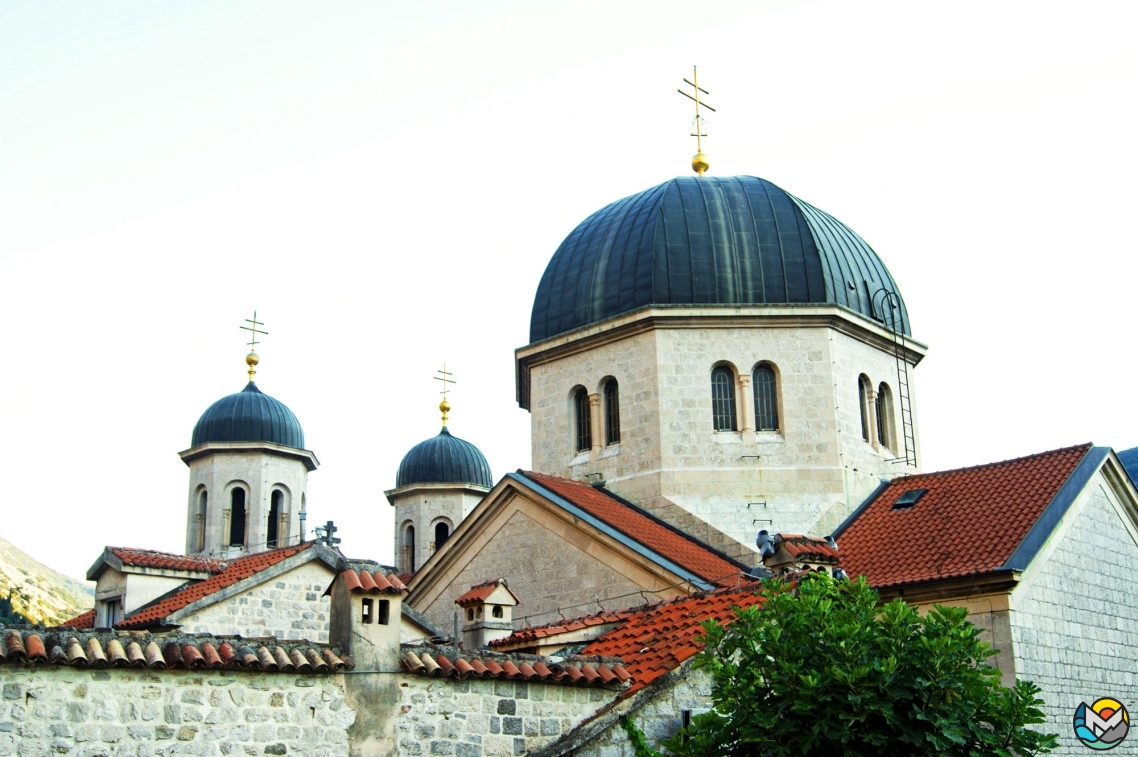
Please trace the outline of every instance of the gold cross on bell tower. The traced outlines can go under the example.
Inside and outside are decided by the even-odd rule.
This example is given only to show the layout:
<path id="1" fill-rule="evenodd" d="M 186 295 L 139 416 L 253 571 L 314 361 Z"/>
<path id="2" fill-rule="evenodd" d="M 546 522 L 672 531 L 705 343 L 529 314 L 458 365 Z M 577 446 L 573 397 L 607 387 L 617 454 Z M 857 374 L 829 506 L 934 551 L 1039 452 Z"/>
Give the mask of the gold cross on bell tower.
<path id="1" fill-rule="evenodd" d="M 683 79 L 684 82 L 692 87 L 694 94 L 690 94 L 682 89 L 676 91 L 695 102 L 694 132 L 690 135 L 697 138 L 697 153 L 692 159 L 692 168 L 701 177 L 709 168 L 709 163 L 707 157 L 702 151 L 702 137 L 707 136 L 703 131 L 704 120 L 700 114 L 701 105 L 708 110 L 715 112 L 715 108 L 700 99 L 700 93 L 707 95 L 711 93 L 698 85 L 697 67 L 693 67 L 693 80 Z"/>
<path id="2" fill-rule="evenodd" d="M 442 414 L 442 424 L 444 428 L 447 426 L 448 416 L 450 405 L 447 399 L 447 395 L 449 390 L 448 384 L 455 384 L 456 382 L 449 377 L 453 374 L 446 370 L 446 364 L 444 361 L 444 368 L 436 372 L 441 375 L 433 377 L 433 378 L 442 382 L 442 392 L 443 398 L 439 405 L 439 409 Z"/>
<path id="3" fill-rule="evenodd" d="M 251 350 L 246 357 L 246 361 L 248 368 L 249 381 L 252 382 L 256 372 L 255 367 L 259 362 L 259 357 L 255 351 L 255 346 L 259 343 L 256 339 L 256 335 L 268 335 L 267 331 L 260 330 L 258 327 L 265 324 L 257 320 L 257 314 L 255 310 L 252 319 L 245 319 L 245 322 L 251 324 L 250 326 L 240 326 L 239 328 L 251 332 L 251 340 L 247 343 Z"/>

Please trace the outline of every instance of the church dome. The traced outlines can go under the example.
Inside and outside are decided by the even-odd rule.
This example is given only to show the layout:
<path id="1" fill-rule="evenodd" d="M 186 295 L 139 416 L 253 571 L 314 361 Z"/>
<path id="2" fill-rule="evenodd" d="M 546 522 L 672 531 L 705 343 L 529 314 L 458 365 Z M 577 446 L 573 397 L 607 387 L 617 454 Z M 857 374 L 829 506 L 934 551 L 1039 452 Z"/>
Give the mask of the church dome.
<path id="1" fill-rule="evenodd" d="M 841 306 L 909 333 L 908 317 L 900 292 L 882 261 L 864 240 L 844 224 L 764 179 L 746 176 L 712 177 L 679 177 L 606 206 L 583 221 L 560 245 L 543 274 L 533 305 L 530 332 L 531 343 L 648 306 L 723 306 L 818 304 Z M 893 317 L 882 315 L 892 308 Z"/>
<path id="2" fill-rule="evenodd" d="M 414 446 L 404 457 L 398 469 L 396 487 L 399 488 L 415 484 L 444 483 L 465 483 L 490 488 L 494 485 L 489 465 L 476 445 L 451 435 L 445 425 L 438 435 Z"/>
<path id="3" fill-rule="evenodd" d="M 192 446 L 212 442 L 267 442 L 300 449 L 304 449 L 304 436 L 300 423 L 290 409 L 279 401 L 261 392 L 251 380 L 241 392 L 226 396 L 211 405 L 199 419 L 193 430 Z"/>

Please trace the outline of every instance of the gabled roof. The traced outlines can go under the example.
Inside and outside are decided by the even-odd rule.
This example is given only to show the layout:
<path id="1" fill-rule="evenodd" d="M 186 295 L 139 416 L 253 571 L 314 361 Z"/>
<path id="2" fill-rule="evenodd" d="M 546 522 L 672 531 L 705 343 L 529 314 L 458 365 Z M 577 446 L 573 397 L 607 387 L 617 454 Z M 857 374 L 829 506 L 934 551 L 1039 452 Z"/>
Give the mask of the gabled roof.
<path id="1" fill-rule="evenodd" d="M 631 608 L 626 610 L 606 611 L 567 620 L 560 620 L 543 625 L 533 626 L 515 630 L 507 637 L 489 640 L 488 645 L 492 648 L 516 647 L 534 644 L 539 641 L 592 628 L 624 622 L 641 608 Z"/>
<path id="2" fill-rule="evenodd" d="M 729 624 L 736 618 L 734 608 L 747 608 L 760 603 L 761 599 L 756 593 L 760 587 L 757 582 L 742 587 L 722 589 L 708 593 L 675 599 L 632 611 L 626 622 L 600 636 L 581 650 L 581 656 L 619 657 L 632 677 L 631 684 L 623 696 L 633 693 L 675 668 L 696 654 L 704 646 L 694 638 L 703 633 L 702 622 L 712 618 L 723 624 Z"/>
<path id="3" fill-rule="evenodd" d="M 402 594 L 407 591 L 406 587 L 394 573 L 386 574 L 381 570 L 374 571 L 349 569 L 341 572 L 337 578 L 343 582 L 350 593 Z M 333 589 L 331 583 L 324 594 L 329 595 Z"/>
<path id="4" fill-rule="evenodd" d="M 604 488 L 556 476 L 520 470 L 516 477 L 523 482 L 553 495 L 550 500 L 558 504 L 566 503 L 579 509 L 647 549 L 650 556 L 667 562 L 702 579 L 709 586 L 734 584 L 740 572 L 748 568 L 719 552 L 670 526 Z"/>
<path id="5" fill-rule="evenodd" d="M 84 668 L 120 667 L 202 669 L 255 670 L 267 672 L 328 673 L 353 668 L 353 663 L 347 655 L 337 655 L 332 650 L 302 642 L 278 642 L 274 639 L 243 639 L 239 637 L 222 638 L 200 634 L 185 636 L 176 633 L 162 634 L 132 633 L 128 636 L 109 631 L 69 634 L 66 629 L 51 629 L 27 631 L 13 629 L 6 632 L 0 647 L 0 663 L 19 665 L 43 663 Z"/>
<path id="6" fill-rule="evenodd" d="M 207 558 L 199 556 L 183 555 L 143 549 L 115 547 L 108 546 L 87 572 L 87 580 L 96 580 L 107 566 L 120 571 L 125 567 L 171 571 L 201 574 L 217 574 L 223 571 L 229 563 L 224 560 Z"/>
<path id="7" fill-rule="evenodd" d="M 959 578 L 1001 571 L 1023 571 L 1110 450 L 1084 444 L 996 463 L 898 478 L 878 490 L 836 531 L 843 568 L 852 576 L 863 575 L 877 588 L 948 578 Z M 925 490 L 913 504 L 898 501 L 906 491 Z"/>
<path id="8" fill-rule="evenodd" d="M 826 539 L 795 534 L 775 534 L 775 546 L 786 550 L 789 556 L 797 560 L 837 565 L 840 561 L 839 552 L 828 543 Z"/>
<path id="9" fill-rule="evenodd" d="M 509 588 L 505 578 L 499 578 L 491 579 L 475 585 L 468 591 L 456 598 L 455 603 L 462 606 L 484 603 L 501 587 L 513 601 L 513 605 L 520 604 L 518 598 Z"/>
<path id="10" fill-rule="evenodd" d="M 312 548 L 315 542 L 306 542 L 301 544 L 267 551 L 241 557 L 228 562 L 222 571 L 203 581 L 192 583 L 163 598 L 137 609 L 114 627 L 124 629 L 141 628 L 160 623 L 169 616 L 193 603 L 206 598 L 258 573 L 274 566 L 293 556 Z"/>

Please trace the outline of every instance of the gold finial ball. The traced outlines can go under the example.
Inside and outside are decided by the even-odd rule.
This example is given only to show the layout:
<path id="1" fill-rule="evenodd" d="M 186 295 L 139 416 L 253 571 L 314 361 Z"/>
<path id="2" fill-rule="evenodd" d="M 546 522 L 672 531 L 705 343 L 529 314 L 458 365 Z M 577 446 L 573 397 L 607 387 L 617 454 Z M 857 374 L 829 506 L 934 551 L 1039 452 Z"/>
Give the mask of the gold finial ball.
<path id="1" fill-rule="evenodd" d="M 259 356 L 255 352 L 251 352 L 246 356 L 245 361 L 249 367 L 253 367 L 259 364 Z"/>
<path id="2" fill-rule="evenodd" d="M 692 170 L 701 175 L 709 169 L 709 163 L 706 155 L 700 151 L 692 158 Z"/>
<path id="3" fill-rule="evenodd" d="M 448 413 L 451 407 L 448 401 L 444 399 L 440 402 L 439 406 L 439 410 L 444 414 Z"/>

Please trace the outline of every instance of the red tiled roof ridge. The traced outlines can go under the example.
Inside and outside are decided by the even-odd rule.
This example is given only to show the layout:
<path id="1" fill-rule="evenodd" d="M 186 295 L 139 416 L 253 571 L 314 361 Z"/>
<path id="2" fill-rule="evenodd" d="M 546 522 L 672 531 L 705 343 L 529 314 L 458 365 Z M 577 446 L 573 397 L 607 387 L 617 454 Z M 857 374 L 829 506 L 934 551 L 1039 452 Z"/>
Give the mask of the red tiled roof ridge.
<path id="1" fill-rule="evenodd" d="M 507 654 L 488 652 L 477 654 L 461 651 L 456 655 L 453 648 L 426 645 L 414 648 L 402 648 L 400 662 L 411 673 L 435 677 L 505 679 L 614 688 L 622 687 L 629 677 L 619 659 L 595 655 L 555 659 L 542 656 Z"/>
<path id="2" fill-rule="evenodd" d="M 607 489 L 563 477 L 519 469 L 519 474 L 537 484 L 545 487 L 641 545 L 708 582 L 722 586 L 733 580 L 745 566 L 686 533 L 678 529 Z"/>
<path id="3" fill-rule="evenodd" d="M 1089 451 L 1094 446 L 1093 441 L 1049 450 L 1008 459 L 949 469 L 900 476 L 890 480 L 891 485 L 902 481 L 917 480 L 927 478 L 940 477 L 1008 465 L 1022 463 L 1026 461 L 1079 450 Z"/>
<path id="4" fill-rule="evenodd" d="M 162 620 L 174 612 L 285 560 L 311 547 L 315 542 L 309 541 L 300 544 L 242 556 L 231 560 L 223 571 L 202 581 L 188 584 L 174 594 L 137 609 L 114 627 L 118 628 L 129 628 L 142 626 Z"/>
<path id="5" fill-rule="evenodd" d="M 122 561 L 124 565 L 143 567 L 168 567 L 174 569 L 192 569 L 196 568 L 212 573 L 220 573 L 231 561 L 226 559 L 171 553 L 148 549 L 124 547 L 107 546 L 106 550 L 113 554 Z M 161 565 L 162 562 L 174 563 L 172 565 Z"/>

